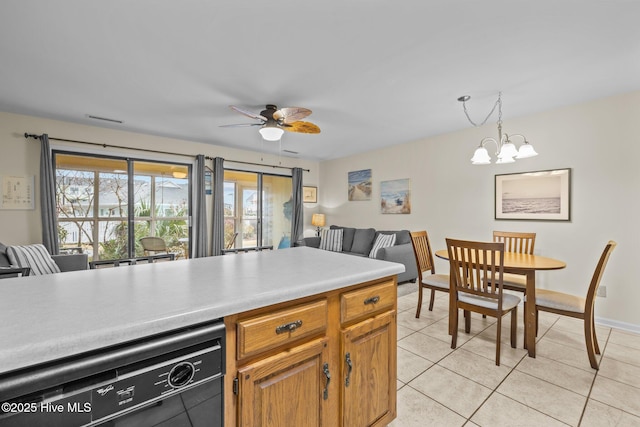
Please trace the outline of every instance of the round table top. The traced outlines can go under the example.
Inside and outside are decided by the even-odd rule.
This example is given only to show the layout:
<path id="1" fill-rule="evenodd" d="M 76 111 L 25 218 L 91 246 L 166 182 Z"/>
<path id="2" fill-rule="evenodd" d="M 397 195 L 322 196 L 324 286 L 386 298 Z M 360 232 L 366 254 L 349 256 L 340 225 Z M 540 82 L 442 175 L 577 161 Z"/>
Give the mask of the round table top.
<path id="1" fill-rule="evenodd" d="M 566 267 L 566 263 L 557 259 L 545 257 L 537 255 L 533 255 L 511 252 L 504 252 L 504 267 L 509 269 L 526 270 L 551 270 L 562 269 Z M 447 249 L 442 249 L 435 252 L 436 256 L 442 259 L 449 260 Z"/>

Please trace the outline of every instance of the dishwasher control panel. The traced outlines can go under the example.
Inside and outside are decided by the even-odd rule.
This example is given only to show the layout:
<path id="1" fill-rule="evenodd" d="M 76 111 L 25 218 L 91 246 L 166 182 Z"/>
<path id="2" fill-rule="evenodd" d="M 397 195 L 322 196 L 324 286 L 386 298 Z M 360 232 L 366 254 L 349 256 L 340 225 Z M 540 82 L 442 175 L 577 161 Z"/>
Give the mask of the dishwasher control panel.
<path id="1" fill-rule="evenodd" d="M 152 403 L 208 380 L 221 376 L 222 368 L 222 357 L 220 348 L 201 351 L 183 358 L 162 363 L 131 372 L 118 373 L 116 380 L 94 388 L 91 395 L 93 421 L 109 417 L 115 414 Z"/>

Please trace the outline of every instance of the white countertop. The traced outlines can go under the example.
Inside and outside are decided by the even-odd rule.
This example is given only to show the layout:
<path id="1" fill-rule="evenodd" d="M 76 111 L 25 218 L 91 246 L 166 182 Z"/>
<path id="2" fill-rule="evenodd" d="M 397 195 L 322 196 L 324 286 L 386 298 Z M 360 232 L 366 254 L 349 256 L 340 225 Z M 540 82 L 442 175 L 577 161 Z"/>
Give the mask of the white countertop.
<path id="1" fill-rule="evenodd" d="M 304 247 L 113 268 L 14 278 L 0 280 L 0 374 L 25 367 L 120 343 L 265 306 L 321 293 L 403 272 L 404 265 Z"/>

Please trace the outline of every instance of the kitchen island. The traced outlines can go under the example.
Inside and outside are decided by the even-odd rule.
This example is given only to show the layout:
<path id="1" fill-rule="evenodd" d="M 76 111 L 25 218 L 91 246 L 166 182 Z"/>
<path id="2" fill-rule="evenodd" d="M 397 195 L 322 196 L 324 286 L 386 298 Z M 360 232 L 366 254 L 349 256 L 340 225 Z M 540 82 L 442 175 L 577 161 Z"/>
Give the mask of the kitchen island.
<path id="1" fill-rule="evenodd" d="M 325 425 L 338 425 L 335 413 L 347 413 L 338 399 L 338 373 L 346 369 L 340 361 L 338 335 L 345 334 L 341 340 L 360 332 L 351 329 L 363 326 L 363 320 L 370 321 L 365 328 L 375 332 L 386 322 L 387 340 L 395 339 L 395 276 L 404 270 L 403 265 L 302 247 L 274 251 L 227 256 L 202 258 L 170 262 L 1 280 L 0 289 L 0 374 L 135 340 L 223 317 L 227 326 L 227 377 L 225 381 L 225 403 L 227 407 L 226 420 L 234 425 L 239 402 L 237 373 L 244 369 L 268 366 L 271 359 L 287 352 L 303 356 L 322 347 L 318 361 L 322 373 L 327 359 L 336 378 L 331 385 L 317 384 L 323 390 L 333 391 L 321 410 Z M 286 320 L 291 310 L 307 319 L 299 328 L 289 325 L 290 330 L 278 333 L 278 337 L 289 337 L 273 345 L 261 346 L 260 325 L 263 320 L 270 325 L 269 313 L 275 312 Z M 360 297 L 359 292 L 365 292 L 364 312 L 352 307 L 349 298 Z M 386 424 L 395 413 L 395 371 L 392 384 L 393 411 L 385 419 Z M 243 350 L 238 343 L 247 344 L 237 336 L 245 333 L 253 347 Z M 395 348 L 387 360 L 395 369 Z M 388 303 L 389 289 L 393 289 L 393 302 Z M 381 298 L 378 291 L 382 292 L 384 304 L 373 300 Z M 350 391 L 358 388 L 353 382 Z M 377 295 L 368 296 L 370 289 Z M 378 346 L 380 341 L 369 343 Z"/>

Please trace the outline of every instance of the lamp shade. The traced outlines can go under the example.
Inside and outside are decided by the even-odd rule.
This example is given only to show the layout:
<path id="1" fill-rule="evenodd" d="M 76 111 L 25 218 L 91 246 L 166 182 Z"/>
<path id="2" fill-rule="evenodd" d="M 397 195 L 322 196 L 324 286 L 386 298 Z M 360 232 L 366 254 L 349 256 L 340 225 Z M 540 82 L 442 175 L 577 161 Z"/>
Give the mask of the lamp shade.
<path id="1" fill-rule="evenodd" d="M 272 126 L 268 126 L 270 127 L 262 127 L 259 131 L 262 136 L 264 140 L 271 141 L 279 141 L 284 132 L 284 130 L 278 127 Z"/>
<path id="2" fill-rule="evenodd" d="M 489 164 L 491 163 L 491 159 L 487 151 L 484 147 L 478 147 L 475 151 L 473 156 L 471 160 L 472 164 L 477 165 Z"/>
<path id="3" fill-rule="evenodd" d="M 534 149 L 532 145 L 525 141 L 525 143 L 519 148 L 518 153 L 516 157 L 517 159 L 521 159 L 531 157 L 539 155 L 538 154 Z"/>
<path id="4" fill-rule="evenodd" d="M 313 214 L 311 222 L 312 225 L 318 227 L 324 227 L 325 225 L 325 215 L 323 214 Z"/>
<path id="5" fill-rule="evenodd" d="M 511 158 L 515 157 L 518 153 L 517 149 L 516 149 L 514 144 L 507 140 L 502 146 L 498 155 L 498 158 Z"/>

